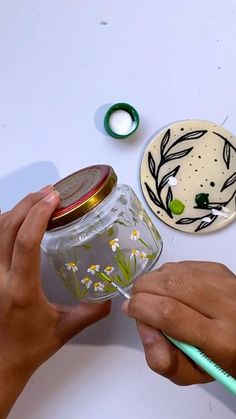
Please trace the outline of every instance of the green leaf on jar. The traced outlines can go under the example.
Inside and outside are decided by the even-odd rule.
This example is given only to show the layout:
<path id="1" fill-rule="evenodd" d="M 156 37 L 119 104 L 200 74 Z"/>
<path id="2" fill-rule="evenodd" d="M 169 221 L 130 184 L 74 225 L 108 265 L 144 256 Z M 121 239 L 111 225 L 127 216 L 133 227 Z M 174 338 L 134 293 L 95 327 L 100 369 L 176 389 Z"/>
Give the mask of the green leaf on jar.
<path id="1" fill-rule="evenodd" d="M 114 234 L 114 230 L 113 227 L 110 227 L 108 230 L 108 236 L 110 237 Z"/>
<path id="2" fill-rule="evenodd" d="M 146 243 L 143 239 L 139 238 L 138 240 L 146 247 L 151 250 L 152 250 L 152 247 Z"/>
<path id="3" fill-rule="evenodd" d="M 114 223 L 125 226 L 126 227 L 128 226 L 122 221 L 118 220 L 117 219 Z"/>
<path id="4" fill-rule="evenodd" d="M 91 249 L 91 245 L 85 244 L 80 247 L 82 247 L 86 249 L 87 250 Z"/>

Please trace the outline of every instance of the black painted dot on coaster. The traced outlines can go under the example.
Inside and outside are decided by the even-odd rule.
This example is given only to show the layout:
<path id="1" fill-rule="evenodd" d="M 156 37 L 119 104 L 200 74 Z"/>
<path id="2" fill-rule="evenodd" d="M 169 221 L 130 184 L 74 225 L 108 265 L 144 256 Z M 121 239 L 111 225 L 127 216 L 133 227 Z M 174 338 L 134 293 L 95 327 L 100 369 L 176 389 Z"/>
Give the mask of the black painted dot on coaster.
<path id="1" fill-rule="evenodd" d="M 212 187 L 216 186 L 215 185 L 215 184 L 212 180 L 210 183 L 211 188 Z"/>
<path id="2" fill-rule="evenodd" d="M 198 158 L 201 159 L 201 156 L 199 154 Z"/>
<path id="3" fill-rule="evenodd" d="M 198 172 L 198 169 L 195 169 L 195 172 Z"/>
<path id="4" fill-rule="evenodd" d="M 200 187 L 203 187 L 202 183 L 201 185 L 200 183 Z"/>
<path id="5" fill-rule="evenodd" d="M 214 159 L 215 162 L 217 162 L 217 159 Z"/>
<path id="6" fill-rule="evenodd" d="M 181 128 L 181 131 L 184 131 L 184 128 Z"/>

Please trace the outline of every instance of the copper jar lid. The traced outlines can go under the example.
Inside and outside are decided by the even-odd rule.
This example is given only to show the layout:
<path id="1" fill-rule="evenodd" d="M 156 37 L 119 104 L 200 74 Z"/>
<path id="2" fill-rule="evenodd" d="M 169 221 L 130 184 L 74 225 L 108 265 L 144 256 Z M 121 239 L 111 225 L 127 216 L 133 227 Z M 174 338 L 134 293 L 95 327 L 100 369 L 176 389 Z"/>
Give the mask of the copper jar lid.
<path id="1" fill-rule="evenodd" d="M 117 182 L 117 177 L 112 167 L 107 165 L 94 165 L 80 170 L 72 174 L 61 180 L 54 185 L 55 189 L 60 193 L 61 200 L 60 205 L 54 213 L 50 221 L 49 222 L 47 230 L 51 230 L 56 228 L 61 227 L 74 221 L 89 212 L 105 199 L 110 193 Z"/>

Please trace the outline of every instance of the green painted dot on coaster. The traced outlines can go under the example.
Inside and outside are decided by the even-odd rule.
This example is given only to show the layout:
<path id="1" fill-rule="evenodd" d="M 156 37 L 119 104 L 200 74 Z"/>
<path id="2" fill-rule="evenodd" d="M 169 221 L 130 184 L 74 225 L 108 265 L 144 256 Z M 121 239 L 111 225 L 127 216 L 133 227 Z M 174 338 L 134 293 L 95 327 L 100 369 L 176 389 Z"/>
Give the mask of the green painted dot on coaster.
<path id="1" fill-rule="evenodd" d="M 180 201 L 176 199 L 171 201 L 170 200 L 169 207 L 170 209 L 173 214 L 178 214 L 178 215 L 183 213 L 185 208 L 185 205 Z"/>
<path id="2" fill-rule="evenodd" d="M 142 191 L 149 206 L 158 218 L 173 228 L 190 233 L 206 233 L 220 229 L 235 221 L 236 217 L 235 199 L 236 193 L 236 137 L 222 127 L 210 122 L 197 120 L 186 120 L 171 124 L 158 133 L 148 145 L 143 155 L 140 168 L 140 178 Z"/>
<path id="3" fill-rule="evenodd" d="M 207 208 L 209 203 L 209 194 L 204 193 L 200 193 L 196 195 L 195 200 L 196 203 L 199 208 Z"/>

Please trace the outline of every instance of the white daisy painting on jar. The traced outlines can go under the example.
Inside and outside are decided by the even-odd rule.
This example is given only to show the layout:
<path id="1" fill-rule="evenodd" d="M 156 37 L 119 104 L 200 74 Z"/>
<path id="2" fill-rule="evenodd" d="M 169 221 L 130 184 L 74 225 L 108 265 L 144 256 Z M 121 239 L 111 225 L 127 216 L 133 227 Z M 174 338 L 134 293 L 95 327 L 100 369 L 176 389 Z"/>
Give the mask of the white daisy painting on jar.
<path id="1" fill-rule="evenodd" d="M 119 238 L 114 238 L 116 239 L 110 240 L 109 245 L 110 245 L 113 252 L 117 252 L 115 251 L 120 247 L 119 242 Z"/>
<path id="2" fill-rule="evenodd" d="M 131 240 L 137 241 L 140 237 L 140 231 L 136 229 L 134 229 L 131 234 L 130 239 L 131 237 Z"/>
<path id="3" fill-rule="evenodd" d="M 65 263 L 65 266 L 68 271 L 70 271 L 77 272 L 78 270 L 77 264 L 74 262 L 67 262 L 69 263 Z"/>
<path id="4" fill-rule="evenodd" d="M 138 257 L 140 252 L 138 251 L 140 250 L 138 250 L 134 248 L 134 249 L 131 250 L 130 259 L 135 259 L 133 258 Z"/>
<path id="5" fill-rule="evenodd" d="M 91 264 L 87 270 L 88 273 L 91 273 L 91 275 L 95 275 L 97 271 L 98 272 L 99 272 L 100 266 L 101 265 L 96 264 L 98 265 L 92 264 L 92 266 Z"/>
<path id="6" fill-rule="evenodd" d="M 144 266 L 148 263 L 148 259 L 147 255 L 143 250 L 142 253 L 141 251 L 139 255 L 142 265 Z"/>
<path id="7" fill-rule="evenodd" d="M 96 292 L 100 292 L 104 291 L 105 286 L 102 282 L 98 281 L 100 282 L 95 282 L 94 285 L 94 291 Z"/>
<path id="8" fill-rule="evenodd" d="M 81 280 L 81 282 L 84 286 L 85 284 L 85 286 L 88 290 L 92 284 L 92 280 L 88 277 L 87 276 L 85 277 Z"/>
<path id="9" fill-rule="evenodd" d="M 114 271 L 116 269 L 112 266 L 106 266 L 106 269 L 105 267 L 104 271 L 109 277 Z"/>

